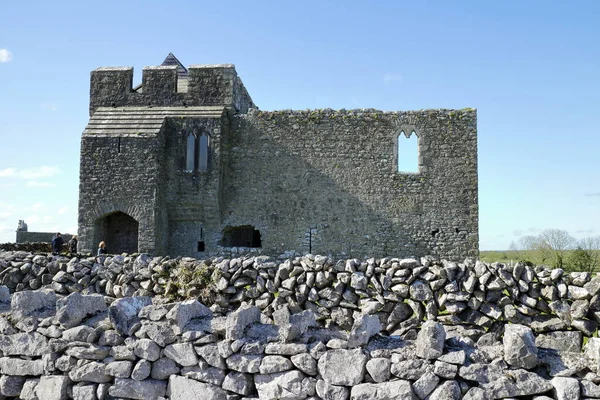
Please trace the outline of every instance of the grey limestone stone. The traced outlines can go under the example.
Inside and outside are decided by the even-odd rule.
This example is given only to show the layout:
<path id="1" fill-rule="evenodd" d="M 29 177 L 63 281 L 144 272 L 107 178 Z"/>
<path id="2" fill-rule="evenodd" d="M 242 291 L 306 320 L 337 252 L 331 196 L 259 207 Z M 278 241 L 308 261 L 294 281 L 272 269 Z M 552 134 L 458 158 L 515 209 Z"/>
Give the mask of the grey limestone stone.
<path id="1" fill-rule="evenodd" d="M 21 318 L 34 315 L 43 317 L 47 316 L 54 315 L 56 311 L 56 295 L 54 291 L 48 290 L 38 290 L 36 291 L 25 291 L 14 293 L 11 298 L 11 309 L 16 318 Z"/>
<path id="2" fill-rule="evenodd" d="M 446 381 L 437 387 L 435 389 L 431 394 L 428 399 L 431 400 L 458 400 L 462 397 L 460 387 L 457 382 L 453 380 L 448 380 L 450 381 Z"/>
<path id="3" fill-rule="evenodd" d="M 249 355 L 235 354 L 226 359 L 226 364 L 228 368 L 239 372 L 252 373 L 257 373 L 260 371 L 260 367 L 263 356 L 261 355 Z"/>
<path id="4" fill-rule="evenodd" d="M 68 400 L 68 390 L 70 383 L 70 379 L 66 376 L 41 376 L 38 384 L 36 388 L 36 392 L 39 397 L 45 400 Z"/>
<path id="5" fill-rule="evenodd" d="M 31 378 L 26 380 L 22 388 L 19 398 L 22 400 L 39 400 L 39 398 L 36 394 L 36 388 L 39 383 L 40 378 Z"/>
<path id="6" fill-rule="evenodd" d="M 181 369 L 181 375 L 191 378 L 195 380 L 219 386 L 221 386 L 225 378 L 225 370 L 220 368 L 210 367 L 207 368 L 203 366 L 195 366 L 191 367 L 185 367 Z"/>
<path id="7" fill-rule="evenodd" d="M 389 380 L 391 374 L 390 370 L 391 362 L 389 358 L 379 357 L 381 358 L 373 358 L 369 360 L 366 364 L 366 369 L 369 374 L 373 380 L 377 383 L 383 382 Z"/>
<path id="8" fill-rule="evenodd" d="M 378 315 L 368 315 L 362 314 L 357 318 L 356 318 L 348 339 L 348 347 L 353 348 L 366 345 L 371 337 L 379 333 L 382 328 Z"/>
<path id="9" fill-rule="evenodd" d="M 227 316 L 226 329 L 226 339 L 236 340 L 242 338 L 245 330 L 250 325 L 260 321 L 260 309 L 253 306 L 248 306 L 244 307 L 241 307 Z"/>
<path id="10" fill-rule="evenodd" d="M 411 359 L 409 360 L 405 360 L 394 363 L 392 363 L 391 368 L 391 373 L 396 376 L 402 379 L 415 380 L 419 379 L 425 372 L 431 368 L 430 364 L 426 360 L 418 359 Z"/>
<path id="11" fill-rule="evenodd" d="M 129 330 L 137 323 L 140 321 L 138 314 L 141 309 L 145 306 L 152 304 L 152 301 L 150 297 L 141 296 L 139 297 L 129 297 L 118 299 L 112 303 L 110 307 L 108 308 L 110 320 L 115 330 L 123 335 L 129 334 Z"/>
<path id="12" fill-rule="evenodd" d="M 175 344 L 171 344 L 164 348 L 163 352 L 165 356 L 170 358 L 183 367 L 188 366 L 196 365 L 198 362 L 198 358 L 194 349 L 193 345 L 190 343 L 179 343 Z"/>
<path id="13" fill-rule="evenodd" d="M 307 397 L 304 393 L 302 383 L 305 377 L 300 371 L 287 371 L 279 373 L 262 375 L 255 375 L 254 380 L 255 385 L 258 392 L 259 398 L 265 398 L 273 399 L 282 398 L 303 399 Z"/>
<path id="14" fill-rule="evenodd" d="M 119 378 L 130 378 L 133 367 L 133 361 L 114 361 L 106 364 L 105 373 L 108 375 L 113 376 Z"/>
<path id="15" fill-rule="evenodd" d="M 0 394 L 9 397 L 15 397 L 19 396 L 25 383 L 26 378 L 19 376 L 2 375 L 0 378 Z"/>
<path id="16" fill-rule="evenodd" d="M 226 375 L 221 385 L 223 389 L 242 395 L 247 395 L 251 394 L 254 390 L 254 383 L 253 379 L 251 375 L 233 371 L 232 371 Z"/>
<path id="17" fill-rule="evenodd" d="M 74 382 L 86 382 L 103 383 L 110 382 L 113 378 L 106 373 L 106 364 L 98 362 L 91 362 L 81 366 L 73 368 L 68 375 L 70 379 Z"/>
<path id="18" fill-rule="evenodd" d="M 317 366 L 317 362 L 310 354 L 306 353 L 302 353 L 291 356 L 291 361 L 294 365 L 298 369 L 305 374 L 312 376 L 317 375 L 318 371 Z"/>
<path id="19" fill-rule="evenodd" d="M 145 359 L 149 361 L 155 361 L 159 359 L 161 351 L 160 347 L 153 341 L 149 339 L 140 339 L 135 342 L 133 350 L 134 354 L 138 357 Z"/>
<path id="20" fill-rule="evenodd" d="M 265 348 L 265 354 L 284 355 L 292 356 L 297 354 L 306 353 L 308 350 L 307 345 L 302 343 L 269 343 Z"/>
<path id="21" fill-rule="evenodd" d="M 170 358 L 162 357 L 152 363 L 151 378 L 157 380 L 164 380 L 169 378 L 169 376 L 180 373 L 180 369 L 175 362 Z"/>
<path id="22" fill-rule="evenodd" d="M 174 322 L 175 333 L 182 333 L 185 327 L 192 319 L 199 318 L 212 317 L 212 313 L 210 309 L 196 300 L 188 300 L 176 303 L 166 316 L 166 318 Z"/>
<path id="23" fill-rule="evenodd" d="M 326 352 L 318 361 L 318 370 L 324 380 L 333 385 L 337 385 L 350 386 L 359 384 L 363 379 L 366 367 L 367 357 L 363 353 L 361 349 L 348 350 L 342 349 L 334 349 Z"/>
<path id="24" fill-rule="evenodd" d="M 38 376 L 44 374 L 45 368 L 45 364 L 43 360 L 26 360 L 6 357 L 2 357 L 0 360 L 0 373 L 4 375 L 29 376 Z"/>
<path id="25" fill-rule="evenodd" d="M 416 381 L 412 385 L 414 392 L 420 399 L 424 399 L 435 389 L 438 384 L 439 380 L 440 380 L 438 376 L 429 371 L 424 374 Z"/>
<path id="26" fill-rule="evenodd" d="M 580 385 L 578 380 L 574 378 L 562 377 L 555 377 L 550 381 L 554 389 L 554 393 L 557 400 L 580 400 Z"/>
<path id="27" fill-rule="evenodd" d="M 223 357 L 218 344 L 209 344 L 202 346 L 195 346 L 194 349 L 198 355 L 210 365 L 214 367 L 223 369 L 226 368 L 225 358 Z M 227 352 L 230 356 L 232 353 Z"/>
<path id="28" fill-rule="evenodd" d="M 169 381 L 168 392 L 169 398 L 172 400 L 227 400 L 227 395 L 225 391 L 219 387 L 213 385 L 174 375 L 170 377 Z"/>
<path id="29" fill-rule="evenodd" d="M 404 399 L 408 400 L 417 399 L 409 382 L 401 380 L 381 383 L 364 383 L 352 386 L 350 398 L 352 400 L 386 400 L 394 398 Z"/>
<path id="30" fill-rule="evenodd" d="M 268 355 L 263 357 L 260 366 L 259 370 L 261 374 L 269 374 L 286 371 L 292 369 L 293 365 L 290 359 L 282 356 L 274 355 Z"/>
<path id="31" fill-rule="evenodd" d="M 426 359 L 435 359 L 441 356 L 443 352 L 446 335 L 443 325 L 434 321 L 426 321 L 422 326 L 417 336 L 416 345 L 416 352 L 419 357 Z"/>
<path id="32" fill-rule="evenodd" d="M 142 381 L 149 377 L 151 372 L 152 364 L 147 360 L 141 359 L 135 365 L 131 374 L 131 378 L 138 381 Z"/>
<path id="33" fill-rule="evenodd" d="M 73 386 L 72 390 L 73 396 L 73 400 L 98 400 L 97 393 L 97 385 L 78 385 L 80 384 Z"/>
<path id="34" fill-rule="evenodd" d="M 75 292 L 57 302 L 57 314 L 58 322 L 65 328 L 71 328 L 76 326 L 87 317 L 108 310 L 103 296 L 99 295 L 82 295 L 79 293 Z"/>
<path id="35" fill-rule="evenodd" d="M 519 324 L 507 324 L 505 327 L 503 343 L 504 341 L 504 358 L 507 363 L 513 367 L 530 369 L 535 367 L 538 363 L 538 350 L 535 344 L 535 338 L 530 328 Z"/>
<path id="36" fill-rule="evenodd" d="M 316 392 L 318 396 L 322 399 L 327 400 L 348 400 L 350 392 L 349 389 L 343 386 L 338 386 L 332 385 L 323 380 L 318 380 L 316 384 Z"/>
<path id="37" fill-rule="evenodd" d="M 167 382 L 148 379 L 141 381 L 130 379 L 126 379 L 116 378 L 113 385 L 109 387 L 108 391 L 111 396 L 132 399 L 142 400 L 157 399 L 166 395 Z M 192 400 L 192 398 L 188 396 L 187 400 Z M 183 397 L 178 397 L 179 399 L 183 399 Z"/>
<path id="38" fill-rule="evenodd" d="M 44 336 L 35 332 L 30 333 L 18 333 L 10 335 L 0 335 L 0 351 L 6 356 L 12 355 L 38 357 L 48 353 L 50 350 L 48 339 Z"/>

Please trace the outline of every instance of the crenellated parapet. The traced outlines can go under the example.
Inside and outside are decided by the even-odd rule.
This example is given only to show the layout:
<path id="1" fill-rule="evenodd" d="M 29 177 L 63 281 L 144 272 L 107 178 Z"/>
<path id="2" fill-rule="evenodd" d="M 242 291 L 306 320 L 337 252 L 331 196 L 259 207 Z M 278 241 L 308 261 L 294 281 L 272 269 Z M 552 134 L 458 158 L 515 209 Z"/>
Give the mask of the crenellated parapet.
<path id="1" fill-rule="evenodd" d="M 245 113 L 250 108 L 256 108 L 236 71 L 234 64 L 212 64 L 208 65 L 192 65 L 187 70 L 187 76 L 183 77 L 178 74 L 178 67 L 173 65 L 145 67 L 142 72 L 142 86 L 133 87 L 133 67 L 102 67 L 91 72 L 90 102 L 90 116 L 100 107 L 147 106 L 213 106 L 222 105 L 231 107 L 237 112 Z"/>

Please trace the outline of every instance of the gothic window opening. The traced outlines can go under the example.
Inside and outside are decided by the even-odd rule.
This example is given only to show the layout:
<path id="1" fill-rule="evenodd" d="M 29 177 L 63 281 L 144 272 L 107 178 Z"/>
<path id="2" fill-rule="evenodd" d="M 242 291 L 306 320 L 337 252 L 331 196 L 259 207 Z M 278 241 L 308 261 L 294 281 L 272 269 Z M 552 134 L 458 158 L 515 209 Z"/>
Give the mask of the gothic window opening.
<path id="1" fill-rule="evenodd" d="M 227 247 L 239 247 L 258 248 L 262 247 L 260 231 L 249 225 L 243 225 L 245 226 L 226 227 L 223 231 L 223 236 L 219 244 L 220 246 Z"/>
<path id="2" fill-rule="evenodd" d="M 198 171 L 204 171 L 208 170 L 208 145 L 209 147 L 208 135 L 204 132 L 198 139 Z"/>
<path id="3" fill-rule="evenodd" d="M 407 173 L 419 173 L 419 167 L 418 163 L 419 155 L 419 138 L 414 130 L 408 134 L 403 131 L 401 131 L 397 139 L 397 171 Z"/>
<path id="4" fill-rule="evenodd" d="M 209 164 L 209 156 L 210 152 L 209 149 L 210 143 L 208 134 L 205 132 L 199 135 L 189 132 L 186 138 L 186 166 L 185 170 L 189 172 L 196 171 L 207 171 Z"/>
<path id="5" fill-rule="evenodd" d="M 186 140 L 186 171 L 193 171 L 195 168 L 195 143 L 196 139 L 195 134 L 189 133 Z"/>

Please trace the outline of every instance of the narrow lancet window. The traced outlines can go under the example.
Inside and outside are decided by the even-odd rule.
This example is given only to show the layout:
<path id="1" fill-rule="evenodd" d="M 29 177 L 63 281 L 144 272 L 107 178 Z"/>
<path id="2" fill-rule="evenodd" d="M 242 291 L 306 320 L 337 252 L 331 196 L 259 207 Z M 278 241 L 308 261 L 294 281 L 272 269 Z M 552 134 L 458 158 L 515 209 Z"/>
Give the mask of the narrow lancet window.
<path id="1" fill-rule="evenodd" d="M 397 148 L 398 158 L 397 162 L 398 168 L 398 172 L 419 173 L 419 168 L 418 161 L 419 157 L 418 144 L 419 139 L 415 131 L 413 131 L 408 135 L 403 131 L 401 131 L 398 137 L 398 150 Z"/>
<path id="2" fill-rule="evenodd" d="M 186 171 L 193 171 L 195 168 L 195 147 L 196 139 L 195 134 L 189 133 L 187 137 L 186 144 Z"/>
<path id="3" fill-rule="evenodd" d="M 208 170 L 209 142 L 208 134 L 204 133 L 199 137 L 198 146 L 198 152 L 199 156 L 198 171 L 204 171 Z"/>

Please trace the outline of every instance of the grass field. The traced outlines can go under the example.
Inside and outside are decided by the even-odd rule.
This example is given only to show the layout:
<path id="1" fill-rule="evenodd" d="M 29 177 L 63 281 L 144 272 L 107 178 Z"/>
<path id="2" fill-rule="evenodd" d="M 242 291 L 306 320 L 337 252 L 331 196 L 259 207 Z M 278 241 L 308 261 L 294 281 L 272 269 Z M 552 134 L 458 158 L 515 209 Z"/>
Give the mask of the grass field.
<path id="1" fill-rule="evenodd" d="M 544 264 L 550 266 L 550 261 L 541 259 L 538 252 L 534 250 L 503 250 L 501 251 L 480 251 L 480 255 L 479 259 L 485 262 L 499 262 L 506 263 L 520 261 L 529 261 L 535 265 L 540 265 Z M 571 256 L 572 251 L 567 251 L 565 258 L 567 267 Z M 600 254 L 600 250 L 596 250 L 597 254 Z M 598 269 L 595 270 L 600 272 Z"/>

